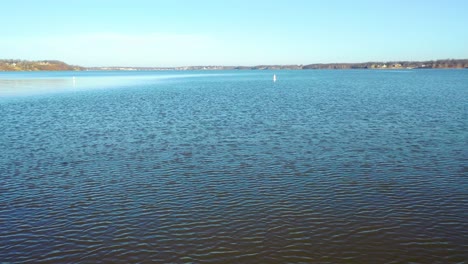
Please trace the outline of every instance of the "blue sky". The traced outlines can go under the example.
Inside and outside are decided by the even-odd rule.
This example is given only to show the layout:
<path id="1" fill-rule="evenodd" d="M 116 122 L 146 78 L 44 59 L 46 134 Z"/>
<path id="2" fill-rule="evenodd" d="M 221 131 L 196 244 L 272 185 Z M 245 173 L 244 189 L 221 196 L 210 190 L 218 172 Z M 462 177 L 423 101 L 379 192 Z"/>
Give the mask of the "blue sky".
<path id="1" fill-rule="evenodd" d="M 51 0 L 25 0 L 1 1 L 0 58 L 26 59 L 31 60 L 54 59 L 85 66 L 155 66 L 295 64 L 405 60 L 423 60 L 453 58 L 468 58 L 468 1 L 460 0 L 391 0 L 324 1 L 304 0 L 166 0 L 134 0 L 130 1 L 106 0 L 57 1 Z"/>

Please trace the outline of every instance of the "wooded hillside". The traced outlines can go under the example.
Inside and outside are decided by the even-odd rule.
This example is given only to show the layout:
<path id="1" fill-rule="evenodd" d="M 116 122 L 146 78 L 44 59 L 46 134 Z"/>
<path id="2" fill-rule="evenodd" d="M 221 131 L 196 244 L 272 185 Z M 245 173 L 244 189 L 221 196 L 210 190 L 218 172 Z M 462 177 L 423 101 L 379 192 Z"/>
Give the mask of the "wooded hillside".
<path id="1" fill-rule="evenodd" d="M 69 65 L 63 62 L 55 60 L 34 61 L 20 60 L 15 60 L 9 59 L 7 60 L 0 60 L 0 71 L 69 71 L 84 70 L 85 68 L 78 66 Z"/>

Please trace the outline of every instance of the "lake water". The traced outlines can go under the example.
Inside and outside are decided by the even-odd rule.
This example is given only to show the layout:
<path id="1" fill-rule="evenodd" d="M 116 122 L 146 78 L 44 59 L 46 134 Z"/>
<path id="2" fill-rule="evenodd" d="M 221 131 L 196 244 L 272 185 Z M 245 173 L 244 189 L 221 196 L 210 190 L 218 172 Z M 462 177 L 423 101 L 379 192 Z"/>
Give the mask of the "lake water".
<path id="1" fill-rule="evenodd" d="M 468 259 L 468 146 L 467 138 L 468 70 L 423 70 L 391 71 L 365 70 L 305 71 L 82 72 L 0 73 L 0 263 L 392 263 L 466 263 Z M 279 81 L 271 82 L 274 72 Z"/>

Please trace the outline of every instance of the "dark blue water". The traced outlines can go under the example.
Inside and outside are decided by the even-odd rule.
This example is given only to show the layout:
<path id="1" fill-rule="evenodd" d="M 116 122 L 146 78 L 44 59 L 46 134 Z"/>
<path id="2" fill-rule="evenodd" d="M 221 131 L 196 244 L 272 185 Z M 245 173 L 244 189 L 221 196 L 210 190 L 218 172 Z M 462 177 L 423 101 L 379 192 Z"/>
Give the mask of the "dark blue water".
<path id="1" fill-rule="evenodd" d="M 468 259 L 468 148 L 467 136 L 468 70 L 359 71 L 277 71 L 278 82 L 272 83 L 272 71 L 161 72 L 4 73 L 0 75 L 0 263 L 209 263 L 465 263 Z"/>

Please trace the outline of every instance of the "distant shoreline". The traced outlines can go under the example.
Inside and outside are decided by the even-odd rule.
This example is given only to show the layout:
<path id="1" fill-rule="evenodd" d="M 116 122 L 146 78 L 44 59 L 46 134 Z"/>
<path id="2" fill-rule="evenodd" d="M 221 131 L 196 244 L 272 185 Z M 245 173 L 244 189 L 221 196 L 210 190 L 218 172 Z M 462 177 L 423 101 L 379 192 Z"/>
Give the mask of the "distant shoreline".
<path id="1" fill-rule="evenodd" d="M 142 67 L 120 66 L 96 67 L 86 67 L 71 65 L 65 63 L 61 61 L 53 60 L 32 61 L 22 60 L 4 59 L 0 61 L 0 72 L 29 71 L 150 71 L 173 70 L 264 70 L 292 70 L 327 69 L 331 70 L 336 69 L 364 69 L 387 70 L 416 69 L 468 69 L 468 59 L 452 59 L 424 61 L 402 61 L 380 62 L 346 63 L 321 63 L 302 65 L 268 65 L 246 66 L 192 66 L 170 67 Z"/>

